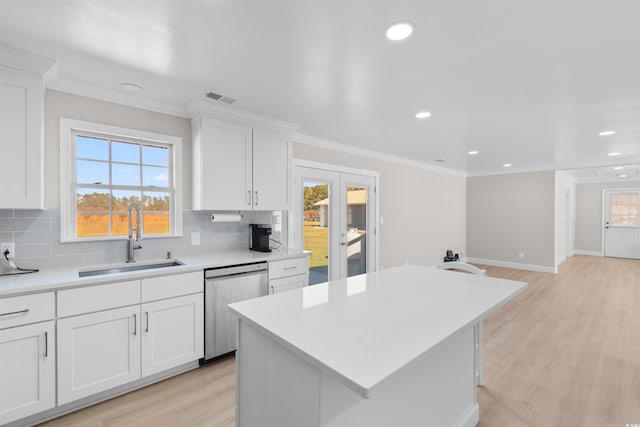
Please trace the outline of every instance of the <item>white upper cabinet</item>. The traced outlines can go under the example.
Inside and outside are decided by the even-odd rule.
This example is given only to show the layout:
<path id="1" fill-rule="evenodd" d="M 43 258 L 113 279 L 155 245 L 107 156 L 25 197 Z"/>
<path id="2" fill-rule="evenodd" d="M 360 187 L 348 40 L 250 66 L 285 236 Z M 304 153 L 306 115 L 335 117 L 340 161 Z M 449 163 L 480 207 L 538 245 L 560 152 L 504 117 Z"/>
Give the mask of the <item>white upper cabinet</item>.
<path id="1" fill-rule="evenodd" d="M 288 209 L 289 205 L 288 197 L 289 193 L 289 145 L 282 135 L 261 129 L 253 128 L 253 188 L 252 201 L 254 210 L 266 210 L 271 211 Z"/>
<path id="2" fill-rule="evenodd" d="M 192 121 L 193 146 L 193 209 L 198 210 L 251 210 L 252 174 L 252 128 L 245 126 L 225 122 L 207 117 L 200 117 Z"/>
<path id="3" fill-rule="evenodd" d="M 5 48 L 0 46 L 0 181 L 9 184 L 4 186 L 0 200 L 0 209 L 44 209 L 44 148 L 43 131 L 44 109 L 44 74 L 53 65 L 53 61 Z"/>
<path id="4" fill-rule="evenodd" d="M 223 114 L 220 110 L 213 113 L 199 111 L 193 114 L 192 125 L 193 153 L 193 210 L 286 210 L 289 206 L 290 149 L 289 141 L 294 125 L 259 118 L 248 113 L 234 116 L 227 112 Z"/>

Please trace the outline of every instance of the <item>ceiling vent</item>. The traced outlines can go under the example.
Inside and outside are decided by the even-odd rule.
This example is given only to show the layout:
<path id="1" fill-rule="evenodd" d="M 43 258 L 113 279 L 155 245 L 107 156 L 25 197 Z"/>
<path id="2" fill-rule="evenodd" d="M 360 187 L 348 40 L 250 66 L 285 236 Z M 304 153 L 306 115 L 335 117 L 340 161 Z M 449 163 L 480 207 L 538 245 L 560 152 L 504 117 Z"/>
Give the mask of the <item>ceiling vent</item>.
<path id="1" fill-rule="evenodd" d="M 236 99 L 229 97 L 213 92 L 207 92 L 206 97 L 210 99 L 228 104 L 232 104 L 237 101 L 236 100 Z"/>

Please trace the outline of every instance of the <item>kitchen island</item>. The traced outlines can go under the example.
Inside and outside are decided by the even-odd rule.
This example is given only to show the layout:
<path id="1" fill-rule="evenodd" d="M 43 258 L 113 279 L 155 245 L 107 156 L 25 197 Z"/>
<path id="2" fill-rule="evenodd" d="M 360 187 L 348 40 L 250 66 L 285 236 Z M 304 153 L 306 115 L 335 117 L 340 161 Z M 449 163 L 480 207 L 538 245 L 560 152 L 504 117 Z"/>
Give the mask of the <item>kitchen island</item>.
<path id="1" fill-rule="evenodd" d="M 484 317 L 525 289 L 526 283 L 416 266 L 407 265 L 229 305 L 230 310 L 239 318 L 237 364 L 237 426 L 319 427 L 396 426 L 474 426 L 480 418 L 476 398 L 476 363 L 478 344 L 473 330 Z"/>

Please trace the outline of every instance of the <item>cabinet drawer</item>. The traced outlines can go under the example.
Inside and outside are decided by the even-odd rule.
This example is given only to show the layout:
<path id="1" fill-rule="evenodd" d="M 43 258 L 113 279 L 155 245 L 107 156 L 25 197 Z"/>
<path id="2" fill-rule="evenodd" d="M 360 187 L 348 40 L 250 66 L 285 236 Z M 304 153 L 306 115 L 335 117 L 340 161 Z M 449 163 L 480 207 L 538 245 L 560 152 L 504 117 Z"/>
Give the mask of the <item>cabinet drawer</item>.
<path id="1" fill-rule="evenodd" d="M 193 273 L 180 274 L 144 279 L 142 281 L 142 302 L 146 302 L 196 293 L 204 291 L 204 275 L 203 271 L 191 272 Z"/>
<path id="2" fill-rule="evenodd" d="M 271 280 L 269 282 L 269 294 L 274 294 L 294 289 L 301 288 L 309 285 L 308 274 L 302 274 L 298 275 L 292 276 Z"/>
<path id="3" fill-rule="evenodd" d="M 89 286 L 81 288 L 58 291 L 58 317 L 64 317 L 116 308 L 140 303 L 140 280 L 129 281 L 100 285 Z"/>
<path id="4" fill-rule="evenodd" d="M 308 256 L 303 257 L 277 261 L 269 261 L 269 280 L 295 275 L 308 273 Z"/>
<path id="5" fill-rule="evenodd" d="M 54 310 L 54 292 L 43 293 L 13 297 L 0 299 L 0 329 L 54 319 L 55 315 Z"/>

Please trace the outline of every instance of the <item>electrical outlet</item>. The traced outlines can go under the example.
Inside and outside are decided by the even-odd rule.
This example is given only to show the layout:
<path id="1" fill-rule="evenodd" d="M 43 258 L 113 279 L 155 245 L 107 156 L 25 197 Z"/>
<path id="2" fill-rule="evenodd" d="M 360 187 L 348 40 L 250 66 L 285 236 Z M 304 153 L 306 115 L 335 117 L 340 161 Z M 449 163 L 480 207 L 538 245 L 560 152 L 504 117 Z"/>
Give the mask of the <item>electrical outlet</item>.
<path id="1" fill-rule="evenodd" d="M 0 243 L 0 254 L 2 257 L 2 259 L 5 259 L 5 251 L 8 250 L 9 252 L 9 258 L 15 258 L 15 249 L 14 242 L 7 242 L 5 243 Z"/>
<path id="2" fill-rule="evenodd" d="M 525 258 L 525 256 L 524 252 L 519 252 L 518 255 L 519 259 L 521 259 L 521 260 Z"/>
<path id="3" fill-rule="evenodd" d="M 196 245 L 200 245 L 200 232 L 191 232 L 191 245 L 196 246 Z"/>

